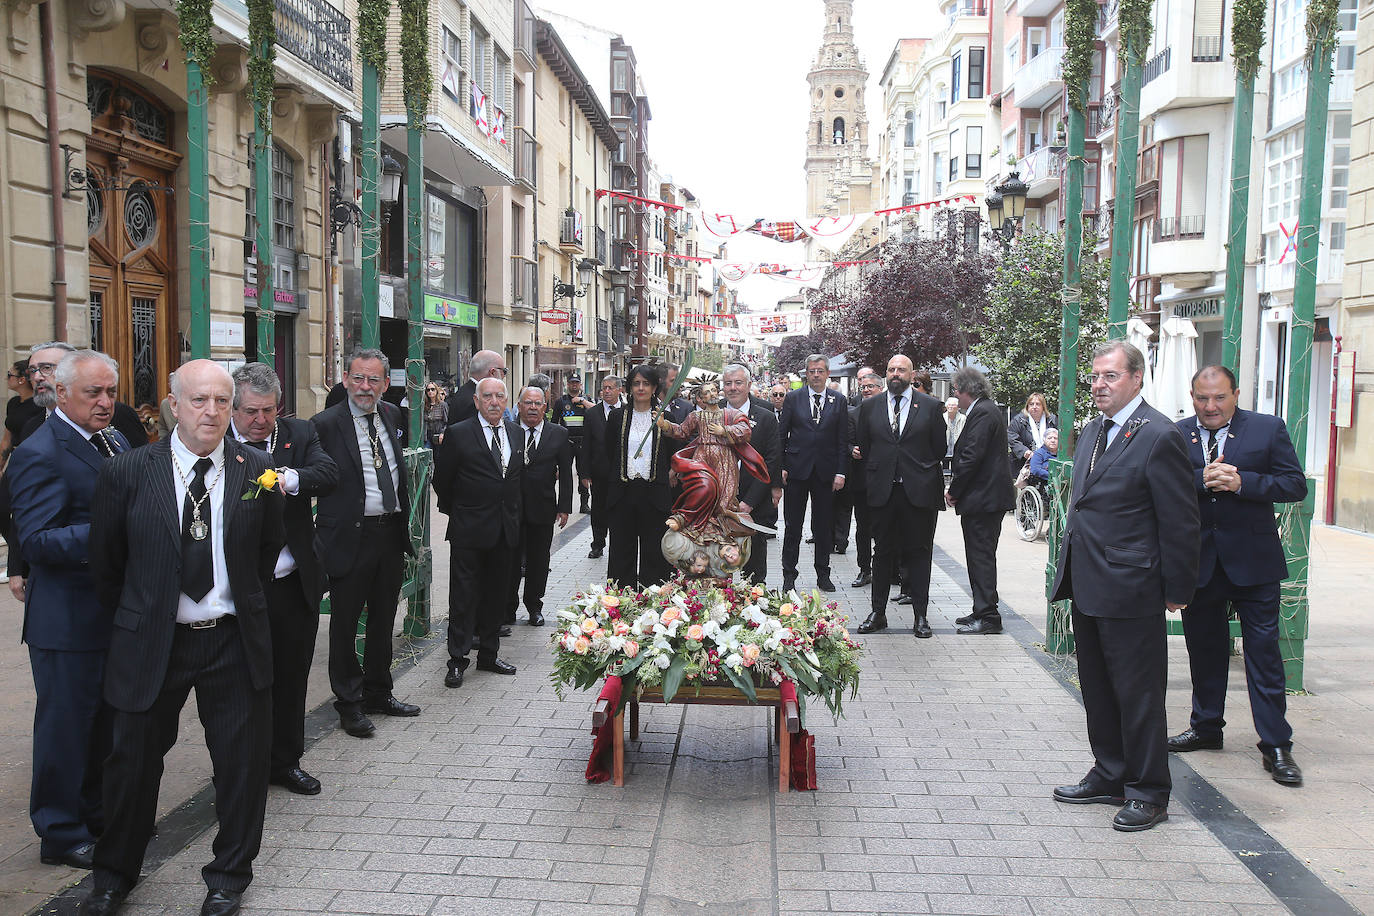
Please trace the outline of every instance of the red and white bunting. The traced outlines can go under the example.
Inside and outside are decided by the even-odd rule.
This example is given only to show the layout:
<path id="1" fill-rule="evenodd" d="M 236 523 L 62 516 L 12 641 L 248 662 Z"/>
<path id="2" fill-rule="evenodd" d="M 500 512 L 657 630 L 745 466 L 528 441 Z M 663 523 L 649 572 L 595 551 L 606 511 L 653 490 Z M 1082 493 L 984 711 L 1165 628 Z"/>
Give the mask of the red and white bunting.
<path id="1" fill-rule="evenodd" d="M 607 196 L 620 199 L 643 206 L 650 206 L 669 211 L 680 211 L 684 209 L 682 206 L 662 201 L 637 196 L 617 191 L 602 188 L 596 191 L 596 198 Z"/>

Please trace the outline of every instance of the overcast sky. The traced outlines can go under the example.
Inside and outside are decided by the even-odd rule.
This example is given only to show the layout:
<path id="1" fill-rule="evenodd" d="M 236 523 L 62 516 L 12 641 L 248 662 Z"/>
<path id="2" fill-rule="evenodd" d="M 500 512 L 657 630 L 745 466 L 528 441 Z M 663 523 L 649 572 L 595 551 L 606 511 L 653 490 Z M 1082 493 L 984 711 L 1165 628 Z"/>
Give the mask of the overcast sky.
<path id="1" fill-rule="evenodd" d="M 649 126 L 649 152 L 663 173 L 693 192 L 709 210 L 753 218 L 801 217 L 805 192 L 804 163 L 808 109 L 807 75 L 821 42 L 824 10 L 820 0 L 536 0 L 535 8 L 556 11 L 619 33 L 633 46 L 653 116 Z M 932 36 L 942 22 L 935 0 L 855 0 L 854 11 L 855 42 L 870 75 L 866 94 L 872 147 L 882 126 L 881 96 L 876 81 L 898 38 Z M 797 261 L 803 258 L 800 246 L 736 237 L 729 246 L 731 259 Z M 786 296 L 796 288 L 777 280 L 748 280 L 740 295 L 757 311 L 772 308 L 770 300 Z M 595 64 L 579 61 L 584 71 Z"/>

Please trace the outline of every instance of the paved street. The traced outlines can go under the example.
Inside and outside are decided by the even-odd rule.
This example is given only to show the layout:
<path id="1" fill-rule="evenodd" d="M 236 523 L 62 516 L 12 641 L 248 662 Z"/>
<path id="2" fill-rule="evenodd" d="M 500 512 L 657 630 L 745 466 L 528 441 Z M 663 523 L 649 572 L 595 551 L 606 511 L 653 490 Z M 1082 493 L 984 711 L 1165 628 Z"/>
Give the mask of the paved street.
<path id="1" fill-rule="evenodd" d="M 1274 785 L 1259 768 L 1238 659 L 1233 669 L 1227 749 L 1175 760 L 1175 796 L 1167 825 L 1138 835 L 1110 829 L 1111 807 L 1063 807 L 1048 797 L 1052 786 L 1077 780 L 1088 764 L 1082 709 L 1066 681 L 1074 669 L 1041 653 L 1044 545 L 1004 536 L 1000 563 L 1007 614 L 1008 635 L 956 638 L 951 620 L 967 610 L 958 526 L 952 514 L 941 519 L 930 616 L 937 638 L 915 642 L 906 608 L 891 616 L 895 629 L 869 637 L 860 692 L 838 724 L 814 707 L 808 723 L 816 738 L 820 791 L 779 795 L 764 711 L 744 708 L 644 707 L 640 742 L 627 742 L 627 786 L 585 784 L 591 696 L 576 693 L 560 704 L 547 679 L 547 631 L 519 625 L 502 654 L 521 669 L 514 679 L 474 671 L 457 692 L 442 687 L 443 648 L 398 666 L 396 695 L 425 707 L 420 718 L 379 721 L 376 738 L 361 742 L 336 729 L 328 709 L 316 712 L 308 729 L 324 736 L 306 752 L 304 766 L 324 781 L 323 795 L 308 799 L 272 789 L 265 838 L 245 912 L 412 913 L 1271 913 L 1374 912 L 1371 755 L 1364 741 L 1374 723 L 1367 660 L 1374 632 L 1350 596 L 1370 587 L 1374 541 L 1326 528 L 1317 531 L 1307 695 L 1289 701 L 1308 787 L 1292 791 Z M 204 894 L 198 870 L 211 857 L 206 758 L 189 709 L 182 741 L 169 760 L 154 869 L 131 897 L 130 914 L 195 913 Z M 13 700 L 0 718 L 10 749 L 0 776 L 1 910 L 22 913 L 83 874 L 40 866 L 27 817 L 27 723 L 33 700 L 22 646 L 4 646 L 2 680 Z M 587 561 L 586 518 L 578 516 L 558 542 L 548 605 L 604 572 L 604 561 Z M 1170 725 L 1187 724 L 1187 669 L 1181 640 L 1171 647 Z M 447 549 L 437 551 L 436 607 L 446 607 Z M 856 622 L 866 611 L 866 596 L 842 587 L 840 597 Z M 835 581 L 845 587 L 855 573 L 853 550 L 835 561 Z M 327 692 L 319 654 L 311 689 L 312 706 Z M 81 889 L 51 902 L 42 912 L 71 912 Z M 6 598 L 0 610 L 17 633 L 17 605 Z M 813 585 L 804 551 L 800 586 Z M 769 570 L 778 573 L 776 540 Z"/>

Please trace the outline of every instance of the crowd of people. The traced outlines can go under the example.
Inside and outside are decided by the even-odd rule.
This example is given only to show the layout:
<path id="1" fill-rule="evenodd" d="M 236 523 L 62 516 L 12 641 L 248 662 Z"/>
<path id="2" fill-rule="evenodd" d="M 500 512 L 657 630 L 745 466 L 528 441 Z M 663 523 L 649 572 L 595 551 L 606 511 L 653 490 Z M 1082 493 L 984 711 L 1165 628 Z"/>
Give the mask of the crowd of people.
<path id="1" fill-rule="evenodd" d="M 12 551 L 10 589 L 25 604 L 24 627 L 36 692 L 31 813 L 43 862 L 95 869 L 87 913 L 115 913 L 136 881 L 153 827 L 163 757 L 175 742 L 181 709 L 194 688 L 214 771 L 218 825 L 202 914 L 237 913 L 260 844 L 268 785 L 312 796 L 322 784 L 302 768 L 306 687 L 324 593 L 330 594 L 328 674 L 341 730 L 358 739 L 377 733 L 371 716 L 418 717 L 421 709 L 394 696 L 391 674 L 393 631 L 409 538 L 412 479 L 404 463 L 409 431 L 399 408 L 385 400 L 391 365 L 380 349 L 358 349 L 347 359 L 341 398 L 308 421 L 280 416 L 281 384 L 270 366 L 251 362 L 231 374 L 212 360 L 191 360 L 170 377 L 170 431 L 150 444 L 140 424 L 121 430 L 117 364 L 107 355 L 52 341 L 11 370 L 12 401 L 0 505 Z M 767 538 L 782 536 L 781 588 L 797 587 L 808 506 L 815 587 L 831 592 L 830 557 L 847 549 L 851 528 L 870 605 L 860 633 L 888 631 L 892 587 L 900 584 L 916 638 L 932 637 L 927 611 L 937 518 L 948 507 L 960 517 L 972 603 L 956 632 L 986 636 L 1003 632 L 997 586 L 997 541 L 1014 492 L 1007 461 L 1038 476 L 1057 450 L 1057 421 L 1039 394 L 1008 424 L 986 378 L 974 367 L 954 372 L 947 402 L 931 396 L 931 379 L 902 354 L 859 372 L 856 404 L 832 387 L 825 356 L 808 356 L 802 386 L 761 383 L 741 364 L 679 396 L 676 366 L 636 365 L 624 379 L 604 377 L 593 401 L 574 378 L 556 400 L 544 375 L 512 391 L 501 354 L 484 350 L 471 357 L 471 377 L 450 396 L 426 386 L 423 431 L 435 454 L 433 487 L 451 551 L 445 686 L 460 689 L 475 653 L 477 671 L 514 676 L 499 650 L 523 602 L 529 626 L 541 626 L 554 532 L 568 524 L 575 496 L 590 519 L 592 559 L 606 558 L 606 579 L 623 586 L 648 587 L 671 574 L 659 545 L 679 488 L 672 457 L 704 428 L 731 440 L 719 418 L 749 426 L 751 473 L 732 475 L 717 501 L 753 532 L 745 577 L 768 583 Z M 1070 508 L 1052 596 L 1070 601 L 1094 766 L 1080 783 L 1054 790 L 1060 802 L 1117 804 L 1116 829 L 1146 830 L 1168 817 L 1168 753 L 1221 748 L 1231 608 L 1241 620 L 1251 704 L 1264 768 L 1282 785 L 1302 784 L 1285 715 L 1284 674 L 1277 636 L 1279 582 L 1287 575 L 1273 505 L 1304 497 L 1307 484 L 1282 420 L 1237 408 L 1238 381 L 1225 367 L 1205 366 L 1192 380 L 1196 416 L 1174 424 L 1143 401 L 1141 352 L 1118 341 L 1095 350 L 1090 384 L 1099 413 L 1077 437 Z M 1165 736 L 1165 610 L 1182 611 L 1194 688 L 1190 728 Z M 356 638 L 366 612 L 360 662 Z"/>

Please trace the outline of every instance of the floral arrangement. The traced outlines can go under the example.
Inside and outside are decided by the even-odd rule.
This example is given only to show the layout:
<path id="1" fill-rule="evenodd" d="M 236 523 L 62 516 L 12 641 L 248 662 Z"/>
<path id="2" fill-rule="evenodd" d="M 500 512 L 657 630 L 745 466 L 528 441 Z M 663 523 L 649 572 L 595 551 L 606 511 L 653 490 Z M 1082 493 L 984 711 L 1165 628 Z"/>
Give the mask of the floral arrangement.
<path id="1" fill-rule="evenodd" d="M 561 700 L 566 686 L 587 690 L 608 675 L 619 675 L 638 691 L 661 687 L 665 703 L 681 690 L 734 684 L 751 702 L 756 700 L 755 686 L 775 686 L 788 679 L 795 683 L 799 698 L 820 696 L 836 718 L 842 714 L 843 694 L 857 692 L 861 648 L 852 640 L 836 604 L 812 594 L 770 592 L 760 586 L 715 579 L 688 580 L 681 574 L 667 582 L 643 589 L 592 586 L 557 614 L 558 627 L 550 639 L 555 661 L 550 677 Z"/>

